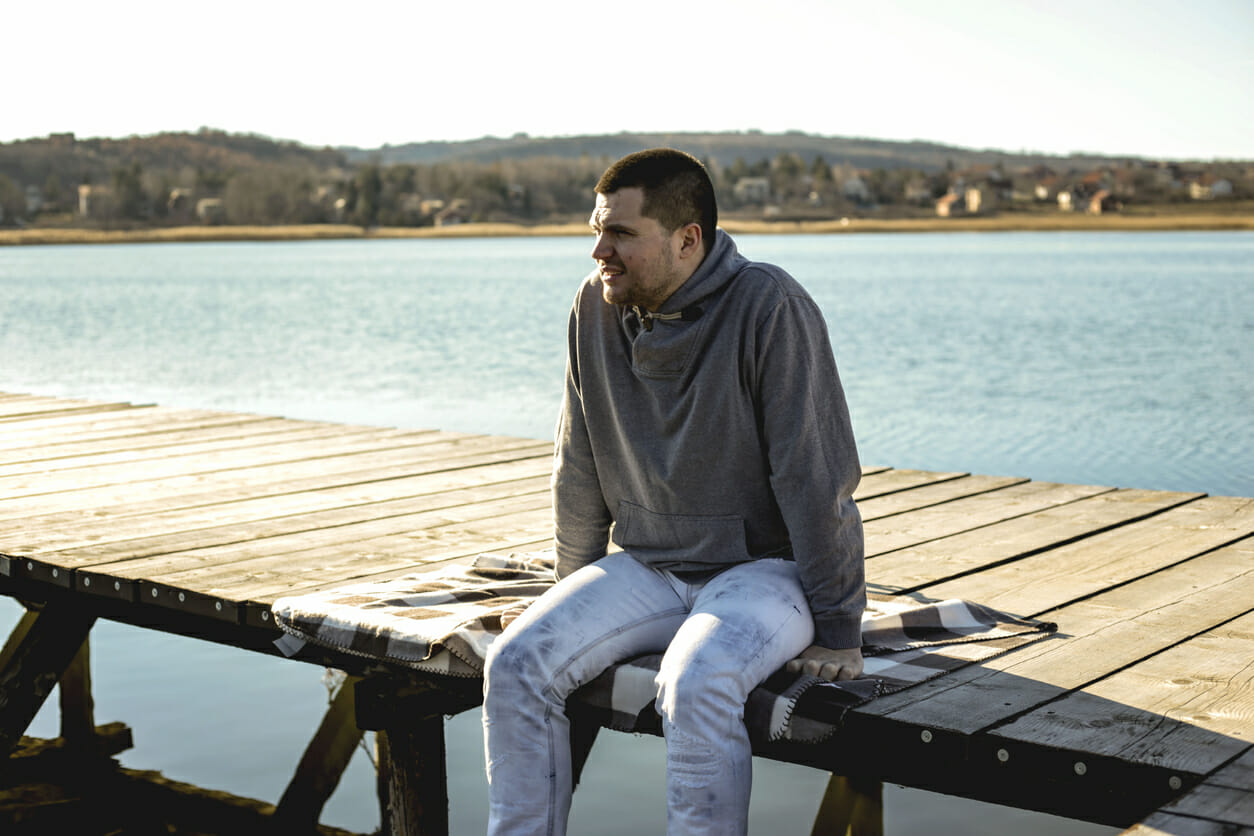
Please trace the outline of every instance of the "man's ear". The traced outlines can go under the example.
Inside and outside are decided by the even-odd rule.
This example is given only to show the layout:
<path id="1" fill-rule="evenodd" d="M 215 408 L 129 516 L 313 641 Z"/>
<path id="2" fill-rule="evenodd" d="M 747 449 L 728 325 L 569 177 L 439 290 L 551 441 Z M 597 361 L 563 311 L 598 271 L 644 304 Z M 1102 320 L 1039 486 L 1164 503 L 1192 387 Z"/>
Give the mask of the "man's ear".
<path id="1" fill-rule="evenodd" d="M 682 235 L 680 253 L 680 258 L 688 258 L 695 257 L 700 261 L 704 255 L 702 228 L 700 224 L 693 222 L 682 227 L 680 231 Z"/>

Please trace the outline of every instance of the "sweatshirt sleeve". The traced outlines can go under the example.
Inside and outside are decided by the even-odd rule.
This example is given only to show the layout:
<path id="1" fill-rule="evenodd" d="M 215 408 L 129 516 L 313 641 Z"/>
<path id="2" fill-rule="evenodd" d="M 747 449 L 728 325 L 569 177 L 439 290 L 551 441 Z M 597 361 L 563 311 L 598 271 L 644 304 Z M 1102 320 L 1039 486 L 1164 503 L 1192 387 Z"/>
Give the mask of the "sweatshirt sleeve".
<path id="1" fill-rule="evenodd" d="M 763 432 L 771 473 L 771 486 L 784 519 L 816 627 L 815 643 L 834 650 L 861 646 L 861 617 L 865 604 L 864 545 L 861 517 L 852 497 L 861 473 L 848 410 L 823 315 L 808 295 L 790 294 L 777 304 L 760 327 L 758 376 Z"/>
<path id="2" fill-rule="evenodd" d="M 556 561 L 556 575 L 560 579 L 605 555 L 612 518 L 603 498 L 587 427 L 581 392 L 577 345 L 578 300 L 570 315 L 568 327 L 568 347 L 564 394 L 556 434 L 555 457 L 551 483 L 553 500 Z"/>

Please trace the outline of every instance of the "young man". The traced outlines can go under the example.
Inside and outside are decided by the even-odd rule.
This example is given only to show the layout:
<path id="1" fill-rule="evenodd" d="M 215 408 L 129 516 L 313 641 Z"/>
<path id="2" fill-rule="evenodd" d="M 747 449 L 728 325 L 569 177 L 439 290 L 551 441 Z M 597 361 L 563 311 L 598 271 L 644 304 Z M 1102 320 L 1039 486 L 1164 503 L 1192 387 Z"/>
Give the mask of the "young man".
<path id="1" fill-rule="evenodd" d="M 749 691 L 782 666 L 833 680 L 860 676 L 860 617 L 865 603 L 862 522 L 851 496 L 861 474 L 847 409 L 822 313 L 798 283 L 776 266 L 747 261 L 720 229 L 711 180 L 698 160 L 675 150 L 656 149 L 627 156 L 602 176 L 592 217 L 597 268 L 580 286 L 569 321 L 566 389 L 558 431 L 553 483 L 558 583 L 504 631 L 487 656 L 484 712 L 491 834 L 564 834 L 572 789 L 566 696 L 616 662 L 644 653 L 665 651 L 656 683 L 667 752 L 669 833 L 746 833 L 752 753 L 742 714 Z"/>

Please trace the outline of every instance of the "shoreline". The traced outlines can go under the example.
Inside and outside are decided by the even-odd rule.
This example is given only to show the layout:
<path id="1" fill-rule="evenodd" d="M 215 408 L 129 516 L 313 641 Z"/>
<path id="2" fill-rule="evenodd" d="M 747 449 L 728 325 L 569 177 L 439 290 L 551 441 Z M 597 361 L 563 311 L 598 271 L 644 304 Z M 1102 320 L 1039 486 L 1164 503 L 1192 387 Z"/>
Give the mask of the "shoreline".
<path id="1" fill-rule="evenodd" d="M 1173 212 L 1158 214 L 1111 214 L 1096 216 L 1081 214 L 1017 214 L 960 218 L 846 219 L 783 221 L 725 219 L 719 224 L 731 234 L 805 234 L 986 232 L 1127 231 L 1254 231 L 1254 213 Z M 589 236 L 585 223 L 527 225 L 506 223 L 471 223 L 444 227 L 381 227 L 366 229 L 353 225 L 219 226 L 189 226 L 119 230 L 69 228 L 0 229 L 0 246 L 15 245 L 336 240 L 378 240 L 433 238 Z"/>

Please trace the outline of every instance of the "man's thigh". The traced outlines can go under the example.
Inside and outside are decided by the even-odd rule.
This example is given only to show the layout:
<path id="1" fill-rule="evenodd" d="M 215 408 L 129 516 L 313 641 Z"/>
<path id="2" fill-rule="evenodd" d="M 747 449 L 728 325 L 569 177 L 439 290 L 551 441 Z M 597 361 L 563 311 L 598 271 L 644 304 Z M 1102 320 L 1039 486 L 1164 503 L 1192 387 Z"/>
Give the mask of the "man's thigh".
<path id="1" fill-rule="evenodd" d="M 545 685 L 564 695 L 595 677 L 615 663 L 640 654 L 664 651 L 687 613 L 685 603 L 662 575 L 623 553 L 615 553 L 577 571 L 547 591 L 510 624 L 493 645 L 489 657 L 508 655 L 515 676 L 525 669 L 530 676 L 542 676 Z"/>
<path id="2" fill-rule="evenodd" d="M 813 620 L 793 561 L 766 559 L 736 566 L 716 576 L 697 595 L 691 612 L 672 641 L 663 659 L 660 680 L 673 682 L 686 673 L 697 680 L 725 681 L 733 692 L 746 696 L 751 689 L 796 656 L 813 642 Z"/>

